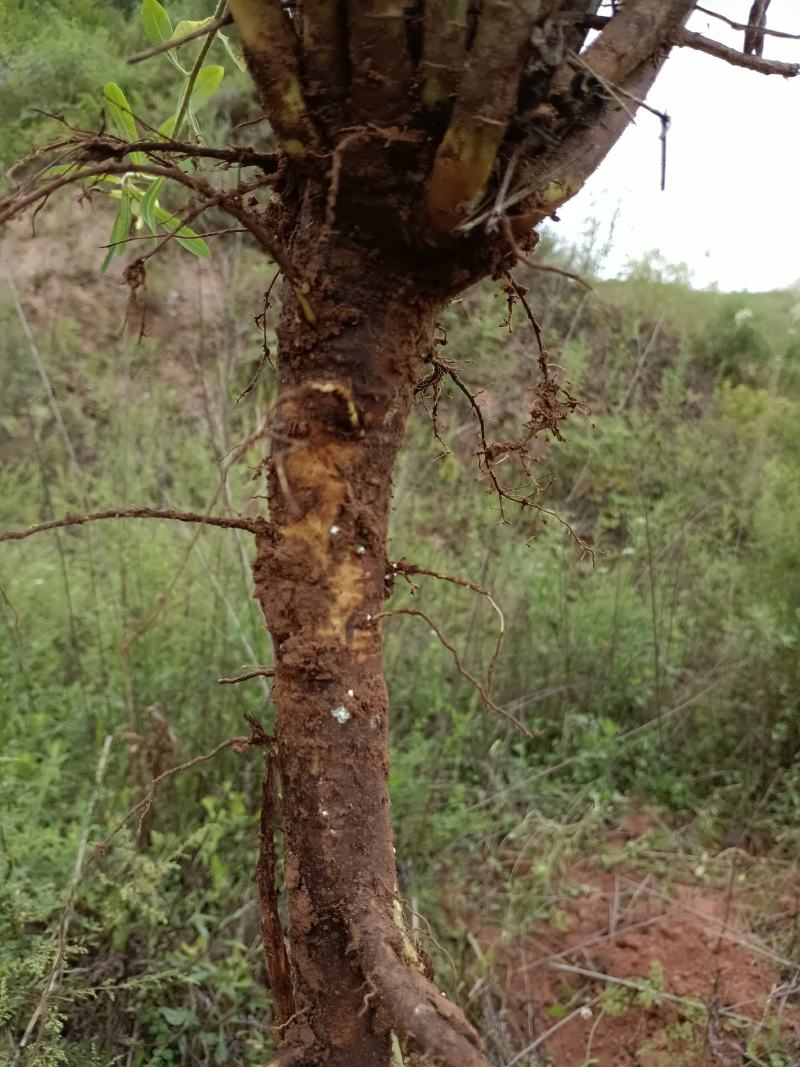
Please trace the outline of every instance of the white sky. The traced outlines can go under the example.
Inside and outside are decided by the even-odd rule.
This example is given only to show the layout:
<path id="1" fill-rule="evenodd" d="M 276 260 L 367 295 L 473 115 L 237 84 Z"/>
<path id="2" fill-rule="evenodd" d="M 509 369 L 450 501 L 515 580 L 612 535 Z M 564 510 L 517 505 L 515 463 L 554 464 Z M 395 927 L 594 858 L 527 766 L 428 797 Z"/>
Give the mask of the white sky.
<path id="1" fill-rule="evenodd" d="M 660 192 L 660 122 L 643 110 L 581 193 L 564 207 L 554 233 L 578 244 L 589 219 L 600 219 L 606 228 L 616 208 L 620 208 L 612 247 L 602 273 L 614 277 L 629 260 L 656 248 L 670 263 L 687 262 L 698 288 L 717 283 L 721 289 L 765 290 L 784 287 L 800 280 L 800 78 L 787 79 L 734 67 L 691 49 L 674 49 L 647 100 L 655 107 L 667 111 L 673 120 L 668 139 L 666 192 Z M 719 21 L 695 11 L 687 27 L 741 50 L 743 36 Z M 800 0 L 771 0 L 768 26 L 800 35 Z M 765 57 L 800 63 L 800 42 L 767 37 Z M 751 0 L 704 0 L 704 6 L 746 23 Z"/>

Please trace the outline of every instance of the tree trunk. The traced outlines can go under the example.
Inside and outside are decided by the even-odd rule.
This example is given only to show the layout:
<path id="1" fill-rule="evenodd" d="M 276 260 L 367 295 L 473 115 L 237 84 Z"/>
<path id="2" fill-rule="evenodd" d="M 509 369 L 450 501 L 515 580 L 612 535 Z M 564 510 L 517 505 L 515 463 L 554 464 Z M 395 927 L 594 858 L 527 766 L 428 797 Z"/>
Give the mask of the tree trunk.
<path id="1" fill-rule="evenodd" d="M 359 248 L 326 244 L 315 225 L 316 245 L 297 239 L 293 253 L 301 276 L 311 281 L 309 299 L 318 317 L 313 326 L 305 319 L 290 288 L 286 286 L 279 330 L 278 396 L 273 419 L 269 478 L 270 528 L 259 538 L 254 572 L 257 592 L 274 645 L 277 760 L 280 772 L 295 1017 L 283 1034 L 289 1042 L 308 1050 L 309 1064 L 319 1055 L 328 1067 L 383 1067 L 391 1062 L 391 1035 L 367 961 L 389 948 L 407 966 L 408 943 L 393 920 L 396 898 L 395 867 L 387 788 L 389 719 L 379 615 L 388 589 L 386 543 L 392 472 L 439 301 L 420 291 L 419 282 L 407 268 L 390 266 Z M 376 932 L 372 955 L 365 943 Z"/>

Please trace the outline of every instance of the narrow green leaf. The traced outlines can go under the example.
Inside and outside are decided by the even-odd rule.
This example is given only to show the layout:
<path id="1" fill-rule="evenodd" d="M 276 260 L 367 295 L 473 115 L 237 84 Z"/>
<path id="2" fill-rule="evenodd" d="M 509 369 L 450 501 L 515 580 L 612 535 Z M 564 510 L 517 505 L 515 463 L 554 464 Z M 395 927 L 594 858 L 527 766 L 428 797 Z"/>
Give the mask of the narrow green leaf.
<path id="1" fill-rule="evenodd" d="M 170 18 L 166 10 L 158 0 L 143 0 L 141 7 L 141 19 L 144 32 L 153 44 L 158 45 L 169 39 L 172 35 L 172 26 Z"/>
<path id="2" fill-rule="evenodd" d="M 180 220 L 159 206 L 154 204 L 155 216 L 168 230 L 174 234 L 174 239 L 185 249 L 199 258 L 209 260 L 213 257 L 211 251 L 205 240 L 197 236 L 196 232 L 188 226 L 181 225 Z"/>
<path id="3" fill-rule="evenodd" d="M 174 131 L 176 120 L 176 115 L 172 115 L 159 125 L 158 132 L 163 138 L 171 138 Z"/>
<path id="4" fill-rule="evenodd" d="M 221 41 L 231 59 L 242 73 L 246 73 L 246 66 L 244 58 L 241 52 L 233 46 L 228 36 L 220 32 L 217 35 Z"/>
<path id="5" fill-rule="evenodd" d="M 136 141 L 138 137 L 138 131 L 132 111 L 124 92 L 117 83 L 109 82 L 104 86 L 104 98 L 113 122 L 122 138 L 129 141 Z M 134 164 L 144 164 L 147 160 L 142 152 L 131 152 L 130 158 Z"/>
<path id="6" fill-rule="evenodd" d="M 202 68 L 197 77 L 191 98 L 191 106 L 194 111 L 206 104 L 214 95 L 219 88 L 225 73 L 223 67 L 218 65 L 209 65 Z"/>
<path id="7" fill-rule="evenodd" d="M 138 132 L 131 108 L 121 87 L 115 83 L 109 82 L 104 87 L 103 94 L 112 119 L 121 137 L 132 142 L 138 138 Z"/>
<path id="8" fill-rule="evenodd" d="M 140 216 L 148 230 L 155 235 L 157 227 L 156 211 L 158 207 L 158 197 L 165 183 L 165 179 L 160 178 L 151 183 L 139 203 Z"/>
<path id="9" fill-rule="evenodd" d="M 100 269 L 105 273 L 113 257 L 123 252 L 125 248 L 124 243 L 129 236 L 133 217 L 130 193 L 124 187 L 121 192 L 119 209 L 112 228 L 109 240 L 110 247 Z"/>

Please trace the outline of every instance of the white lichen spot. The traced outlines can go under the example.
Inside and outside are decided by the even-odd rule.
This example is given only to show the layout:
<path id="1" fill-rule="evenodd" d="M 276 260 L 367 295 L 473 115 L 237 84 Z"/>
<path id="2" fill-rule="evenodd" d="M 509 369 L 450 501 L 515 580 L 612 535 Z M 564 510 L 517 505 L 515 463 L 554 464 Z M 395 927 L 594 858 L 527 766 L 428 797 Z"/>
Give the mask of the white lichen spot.
<path id="1" fill-rule="evenodd" d="M 366 548 L 362 545 L 358 545 L 356 549 L 356 553 L 360 555 L 362 555 L 366 553 Z"/>
<path id="2" fill-rule="evenodd" d="M 622 556 L 631 556 L 635 554 L 635 549 L 631 546 L 625 546 L 622 550 Z"/>
<path id="3" fill-rule="evenodd" d="M 592 1008 L 588 1005 L 583 1005 L 579 1010 L 579 1014 L 582 1019 L 587 1020 L 592 1018 Z"/>
<path id="4" fill-rule="evenodd" d="M 386 573 L 385 576 L 385 580 L 392 580 L 393 576 L 391 573 Z"/>
<path id="5" fill-rule="evenodd" d="M 375 730 L 378 728 L 380 721 L 378 715 L 374 715 L 370 718 L 369 723 L 370 729 Z"/>
<path id="6" fill-rule="evenodd" d="M 321 808 L 320 807 L 319 812 L 322 817 L 328 817 L 329 813 L 328 809 Z"/>
<path id="7" fill-rule="evenodd" d="M 344 725 L 350 720 L 351 716 L 350 712 L 342 705 L 338 706 L 338 707 L 331 709 L 330 714 L 339 724 Z"/>
<path id="8" fill-rule="evenodd" d="M 340 527 L 337 525 L 332 525 L 329 532 L 332 536 L 336 536 L 340 531 Z"/>
<path id="9" fill-rule="evenodd" d="M 354 697 L 354 691 L 352 688 L 347 690 L 347 695 L 350 699 Z"/>
<path id="10" fill-rule="evenodd" d="M 369 622 L 372 620 L 372 616 L 371 614 L 367 614 L 366 617 L 366 621 Z"/>

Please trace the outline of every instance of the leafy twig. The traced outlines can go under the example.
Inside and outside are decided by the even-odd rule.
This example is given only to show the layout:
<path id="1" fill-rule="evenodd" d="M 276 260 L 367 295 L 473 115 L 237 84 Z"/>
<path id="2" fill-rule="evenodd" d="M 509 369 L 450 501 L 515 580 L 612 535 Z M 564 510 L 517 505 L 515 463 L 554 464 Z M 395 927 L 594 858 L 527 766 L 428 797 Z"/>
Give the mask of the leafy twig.
<path id="1" fill-rule="evenodd" d="M 133 65 L 168 51 L 174 48 L 204 36 L 215 36 L 220 29 L 233 22 L 233 16 L 228 13 L 200 28 L 178 37 L 173 37 L 151 48 L 139 52 L 128 58 L 127 63 Z"/>
<path id="2" fill-rule="evenodd" d="M 206 57 L 221 24 L 220 19 L 226 7 L 227 0 L 219 0 L 213 16 L 214 21 L 205 28 L 205 39 L 189 75 L 182 100 L 176 118 L 173 134 L 177 139 L 189 109 L 191 98 L 197 79 L 204 64 Z"/>

